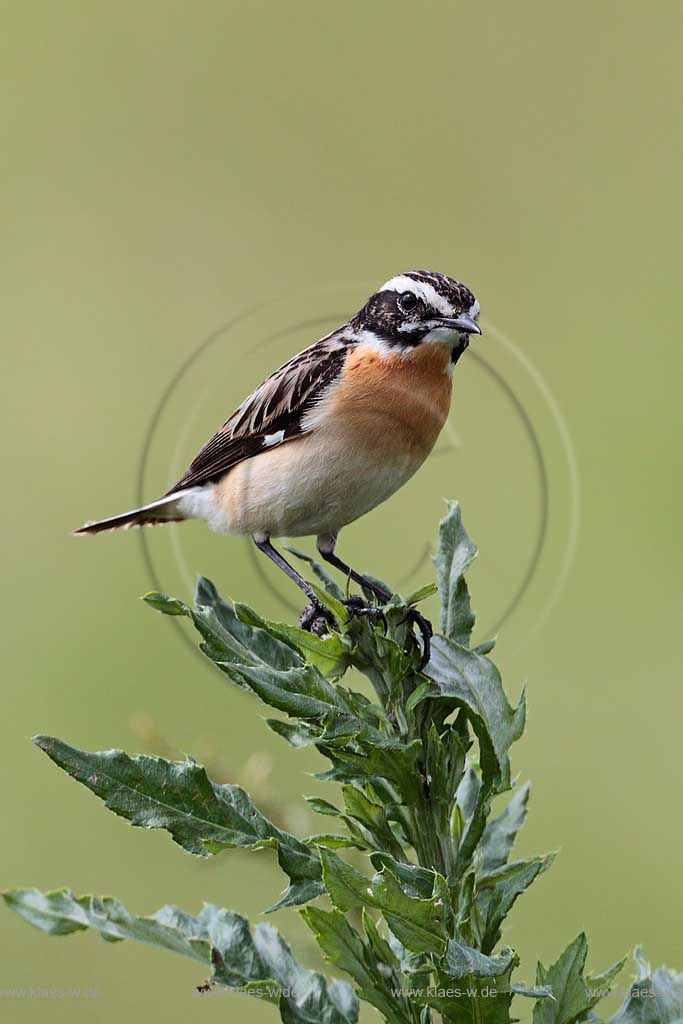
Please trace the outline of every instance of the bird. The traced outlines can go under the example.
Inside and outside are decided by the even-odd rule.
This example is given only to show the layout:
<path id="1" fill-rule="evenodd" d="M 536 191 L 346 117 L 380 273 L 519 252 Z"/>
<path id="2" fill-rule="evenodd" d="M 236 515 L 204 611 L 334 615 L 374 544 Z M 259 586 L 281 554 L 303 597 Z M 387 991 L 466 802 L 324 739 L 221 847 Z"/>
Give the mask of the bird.
<path id="1" fill-rule="evenodd" d="M 322 606 L 312 587 L 273 544 L 273 538 L 315 536 L 317 549 L 322 558 L 385 605 L 392 595 L 342 560 L 335 549 L 340 530 L 387 500 L 416 473 L 433 447 L 450 411 L 453 371 L 473 335 L 480 335 L 479 303 L 468 286 L 440 272 L 411 270 L 388 279 L 346 323 L 287 360 L 252 392 L 201 449 L 179 480 L 155 501 L 113 517 L 87 523 L 73 533 L 88 536 L 110 530 L 199 519 L 219 534 L 246 535 L 309 599 L 299 625 L 318 633 L 330 628 L 331 613 Z M 423 637 L 422 666 L 429 657 L 430 624 L 415 610 L 411 614 Z M 350 598 L 349 610 L 371 612 L 370 607 Z"/>

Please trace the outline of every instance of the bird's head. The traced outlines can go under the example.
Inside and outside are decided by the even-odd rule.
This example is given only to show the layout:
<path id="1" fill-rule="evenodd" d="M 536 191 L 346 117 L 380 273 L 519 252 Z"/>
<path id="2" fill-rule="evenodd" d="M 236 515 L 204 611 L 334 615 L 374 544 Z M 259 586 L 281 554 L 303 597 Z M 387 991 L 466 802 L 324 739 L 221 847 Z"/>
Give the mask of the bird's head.
<path id="1" fill-rule="evenodd" d="M 354 331 L 363 339 L 402 350 L 411 349 L 424 343 L 435 342 L 447 343 L 451 348 L 454 363 L 467 346 L 470 334 L 482 334 L 478 324 L 479 304 L 470 290 L 463 284 L 441 273 L 424 271 L 408 271 L 389 280 L 373 295 L 351 321 Z"/>

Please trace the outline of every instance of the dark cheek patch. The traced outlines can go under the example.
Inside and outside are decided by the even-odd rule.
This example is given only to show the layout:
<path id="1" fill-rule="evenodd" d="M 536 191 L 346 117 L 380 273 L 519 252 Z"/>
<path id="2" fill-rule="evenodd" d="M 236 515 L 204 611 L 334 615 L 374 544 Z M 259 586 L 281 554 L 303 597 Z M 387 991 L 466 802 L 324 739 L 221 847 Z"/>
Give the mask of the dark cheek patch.
<path id="1" fill-rule="evenodd" d="M 413 347 L 419 344 L 428 332 L 428 328 L 421 327 L 416 324 L 416 329 L 409 331 L 399 330 L 406 322 L 406 317 L 398 308 L 395 292 L 381 292 L 372 297 L 356 319 L 357 327 L 370 331 L 387 343 L 399 347 Z"/>
<path id="2" fill-rule="evenodd" d="M 429 332 L 430 328 L 416 326 L 415 329 L 399 332 L 395 343 L 405 346 L 415 347 L 420 344 L 425 337 Z"/>

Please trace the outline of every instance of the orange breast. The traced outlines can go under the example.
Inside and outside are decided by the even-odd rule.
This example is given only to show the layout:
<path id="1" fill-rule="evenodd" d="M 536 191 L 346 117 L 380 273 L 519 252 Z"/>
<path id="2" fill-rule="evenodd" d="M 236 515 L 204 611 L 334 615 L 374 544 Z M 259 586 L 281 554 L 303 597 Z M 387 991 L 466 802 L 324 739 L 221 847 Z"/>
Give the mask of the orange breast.
<path id="1" fill-rule="evenodd" d="M 427 343 L 404 354 L 382 354 L 367 345 L 361 345 L 349 356 L 343 381 L 335 392 L 330 411 L 339 426 L 348 431 L 350 443 L 369 443 L 376 452 L 410 455 L 421 461 L 431 450 L 448 416 L 451 398 L 450 351 L 447 345 Z"/>

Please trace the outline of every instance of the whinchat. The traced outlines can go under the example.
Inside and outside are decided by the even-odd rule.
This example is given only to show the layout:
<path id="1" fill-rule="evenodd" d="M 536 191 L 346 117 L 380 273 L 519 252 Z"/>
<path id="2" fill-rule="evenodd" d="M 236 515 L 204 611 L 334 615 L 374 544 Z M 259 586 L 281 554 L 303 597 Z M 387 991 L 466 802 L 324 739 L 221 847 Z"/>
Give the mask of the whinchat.
<path id="1" fill-rule="evenodd" d="M 124 514 L 84 525 L 76 534 L 87 534 L 127 527 L 202 519 L 217 533 L 246 535 L 302 589 L 311 603 L 302 623 L 309 626 L 326 618 L 310 586 L 272 545 L 272 537 L 316 535 L 319 555 L 385 602 L 390 596 L 345 564 L 334 551 L 340 529 L 388 499 L 417 471 L 433 447 L 450 411 L 453 370 L 473 334 L 479 334 L 479 304 L 467 286 L 439 272 L 409 271 L 387 281 L 348 322 L 290 359 L 256 388 L 199 452 L 179 481 L 159 499 Z M 428 636 L 423 629 L 424 647 L 428 649 Z"/>

